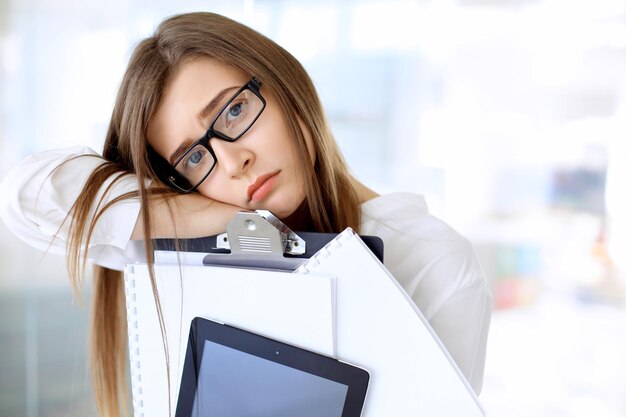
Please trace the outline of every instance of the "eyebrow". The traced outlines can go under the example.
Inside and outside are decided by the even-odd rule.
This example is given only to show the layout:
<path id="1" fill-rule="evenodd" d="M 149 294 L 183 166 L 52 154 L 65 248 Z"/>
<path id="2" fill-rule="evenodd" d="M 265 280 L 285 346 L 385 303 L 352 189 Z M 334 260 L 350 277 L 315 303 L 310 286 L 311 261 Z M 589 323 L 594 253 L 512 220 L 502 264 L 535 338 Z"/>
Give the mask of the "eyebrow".
<path id="1" fill-rule="evenodd" d="M 197 116 L 199 119 L 203 119 L 209 116 L 213 112 L 215 111 L 215 107 L 222 101 L 225 95 L 232 91 L 240 88 L 240 86 L 234 86 L 222 90 L 199 112 Z"/>
<path id="2" fill-rule="evenodd" d="M 215 111 L 215 107 L 221 102 L 228 93 L 234 90 L 237 90 L 241 86 L 235 86 L 226 88 L 221 91 L 199 112 L 196 117 L 201 120 L 206 118 Z M 187 150 L 190 145 L 196 141 L 196 140 L 187 139 L 177 147 L 177 148 L 171 155 L 169 159 L 170 165 L 173 165 L 175 161 L 179 158 L 182 153 Z"/>

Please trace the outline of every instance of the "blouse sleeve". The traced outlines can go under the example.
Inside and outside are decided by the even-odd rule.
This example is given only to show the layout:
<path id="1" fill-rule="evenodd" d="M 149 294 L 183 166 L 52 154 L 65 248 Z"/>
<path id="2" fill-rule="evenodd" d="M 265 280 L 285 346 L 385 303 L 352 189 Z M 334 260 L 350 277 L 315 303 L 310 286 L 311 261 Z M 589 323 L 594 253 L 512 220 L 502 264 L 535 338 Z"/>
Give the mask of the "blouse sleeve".
<path id="1" fill-rule="evenodd" d="M 362 220 L 361 233 L 376 235 L 383 239 L 385 247 L 385 265 L 418 307 L 468 382 L 478 395 L 482 389 L 487 341 L 491 315 L 491 293 L 472 243 L 442 221 L 430 214 L 423 196 L 410 193 L 393 193 L 370 200 L 362 205 Z"/>
<path id="2" fill-rule="evenodd" d="M 491 294 L 472 244 L 468 241 L 453 244 L 448 253 L 442 253 L 422 270 L 423 276 L 417 290 L 413 295 L 416 304 L 425 306 L 424 313 L 435 331 L 476 393 L 480 393 L 482 388 L 485 364 L 487 339 L 491 315 Z M 431 295 L 430 300 L 421 299 L 426 295 Z"/>
<path id="3" fill-rule="evenodd" d="M 65 254 L 71 219 L 66 218 L 72 206 L 81 192 L 90 175 L 104 160 L 94 151 L 85 147 L 74 147 L 32 154 L 23 160 L 9 172 L 0 184 L 0 216 L 10 230 L 19 238 L 35 248 L 57 254 Z M 98 264 L 110 268 L 120 270 L 131 259 L 125 253 L 140 210 L 140 201 L 136 198 L 119 201 L 106 209 L 96 224 L 90 240 L 88 257 Z M 95 201 L 102 199 L 101 207 L 121 195 L 138 189 L 136 176 L 126 174 L 112 185 L 111 189 L 105 194 L 101 191 Z M 113 177 L 106 181 L 101 190 L 105 190 L 114 181 Z"/>

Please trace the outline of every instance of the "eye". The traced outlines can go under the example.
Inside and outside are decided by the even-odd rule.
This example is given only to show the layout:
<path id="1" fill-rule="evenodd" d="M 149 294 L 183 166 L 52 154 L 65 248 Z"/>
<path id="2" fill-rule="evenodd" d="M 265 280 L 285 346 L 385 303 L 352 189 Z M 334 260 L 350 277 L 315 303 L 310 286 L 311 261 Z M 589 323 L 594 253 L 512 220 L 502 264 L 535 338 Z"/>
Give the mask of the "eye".
<path id="1" fill-rule="evenodd" d="M 239 122 L 245 118 L 247 103 L 245 100 L 239 100 L 230 104 L 226 110 L 222 114 L 222 122 L 223 126 L 227 129 L 231 129 L 238 125 Z"/>
<path id="2" fill-rule="evenodd" d="M 180 165 L 182 165 L 183 170 L 187 172 L 192 171 L 202 164 L 202 161 L 206 153 L 206 150 L 202 148 L 196 148 L 189 153 L 185 158 Z"/>
<path id="3" fill-rule="evenodd" d="M 237 103 L 229 108 L 228 111 L 228 116 L 233 117 L 238 117 L 243 111 L 243 104 L 241 103 Z"/>
<path id="4" fill-rule="evenodd" d="M 202 157 L 200 151 L 195 151 L 189 158 L 189 163 L 195 164 L 199 163 Z"/>

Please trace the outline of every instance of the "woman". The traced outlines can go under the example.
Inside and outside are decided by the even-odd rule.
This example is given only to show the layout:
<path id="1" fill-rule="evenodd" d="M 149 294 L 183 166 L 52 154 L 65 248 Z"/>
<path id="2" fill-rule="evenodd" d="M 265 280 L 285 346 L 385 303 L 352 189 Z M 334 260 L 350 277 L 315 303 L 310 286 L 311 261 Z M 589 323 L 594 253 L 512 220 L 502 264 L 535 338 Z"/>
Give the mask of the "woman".
<path id="1" fill-rule="evenodd" d="M 88 150 L 74 149 L 44 153 L 30 157 L 8 175 L 2 185 L 4 222 L 22 239 L 40 248 L 62 253 L 67 245 L 68 266 L 75 288 L 79 283 L 87 257 L 96 262 L 94 316 L 92 330 L 93 367 L 99 406 L 104 415 L 116 415 L 121 405 L 125 348 L 122 267 L 128 259 L 129 240 L 146 239 L 146 258 L 151 261 L 150 237 L 194 237 L 220 233 L 238 209 L 269 209 L 294 230 L 338 232 L 349 226 L 363 234 L 380 236 L 385 244 L 385 264 L 422 311 L 476 392 L 481 389 L 490 312 L 490 294 L 471 244 L 438 219 L 431 217 L 421 196 L 404 193 L 379 196 L 350 175 L 328 127 L 314 86 L 300 63 L 281 47 L 253 30 L 221 16 L 208 13 L 178 15 L 164 21 L 153 36 L 138 43 L 122 81 L 107 134 L 102 159 Z"/>

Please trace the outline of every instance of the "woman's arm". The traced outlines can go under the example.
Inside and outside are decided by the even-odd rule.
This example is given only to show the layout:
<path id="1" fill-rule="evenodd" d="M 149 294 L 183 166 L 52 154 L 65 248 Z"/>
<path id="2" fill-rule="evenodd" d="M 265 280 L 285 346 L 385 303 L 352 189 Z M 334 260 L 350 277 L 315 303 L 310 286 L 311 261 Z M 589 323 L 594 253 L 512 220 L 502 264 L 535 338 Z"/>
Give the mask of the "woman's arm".
<path id="1" fill-rule="evenodd" d="M 167 201 L 156 197 L 149 202 L 150 210 L 151 233 L 153 238 L 168 237 L 190 238 L 215 235 L 224 232 L 227 224 L 241 208 L 213 200 L 198 194 L 176 195 Z M 143 239 L 143 219 L 141 215 L 137 218 L 130 240 L 138 240 Z"/>
<path id="2" fill-rule="evenodd" d="M 65 254 L 70 220 L 64 220 L 90 175 L 104 160 L 91 149 L 83 147 L 73 147 L 64 149 L 37 153 L 26 158 L 10 171 L 0 185 L 0 216 L 10 230 L 22 240 L 35 248 L 57 254 Z M 171 199 L 171 213 L 163 199 L 156 198 L 150 201 L 153 237 L 195 237 L 215 234 L 224 231 L 226 224 L 239 208 L 210 200 L 198 195 L 177 195 Z M 120 269 L 130 260 L 125 254 L 129 240 L 143 238 L 142 224 L 138 219 L 141 204 L 137 197 L 118 202 L 105 211 L 96 224 L 90 242 L 89 257 L 99 264 L 115 269 Z M 126 175 L 117 181 L 103 198 L 103 205 L 121 195 L 138 189 L 136 176 Z M 113 181 L 113 177 L 102 186 L 103 190 Z"/>
<path id="3" fill-rule="evenodd" d="M 488 332 L 491 314 L 491 296 L 489 288 L 472 243 L 439 219 L 431 215 L 423 197 L 409 193 L 395 193 L 366 202 L 362 207 L 362 222 L 361 233 L 375 235 L 383 239 L 385 247 L 385 265 L 415 303 L 427 320 L 476 393 L 480 393 L 482 386 Z"/>
<path id="4" fill-rule="evenodd" d="M 442 240 L 420 248 L 431 253 L 421 265 L 419 282 L 415 288 L 412 298 L 420 308 L 444 345 L 476 393 L 481 394 L 485 363 L 487 339 L 491 316 L 491 295 L 490 290 L 472 244 L 466 238 L 457 238 L 453 241 L 444 239 L 442 234 Z"/>
<path id="5" fill-rule="evenodd" d="M 475 275 L 469 274 L 463 283 L 450 296 L 429 321 L 443 343 L 476 393 L 480 394 L 482 390 L 486 355 L 487 339 L 491 316 L 491 295 L 485 279 L 480 272 Z"/>

